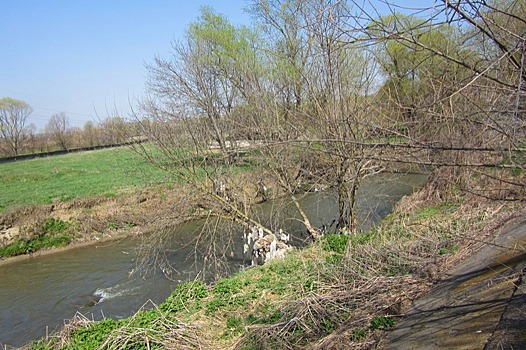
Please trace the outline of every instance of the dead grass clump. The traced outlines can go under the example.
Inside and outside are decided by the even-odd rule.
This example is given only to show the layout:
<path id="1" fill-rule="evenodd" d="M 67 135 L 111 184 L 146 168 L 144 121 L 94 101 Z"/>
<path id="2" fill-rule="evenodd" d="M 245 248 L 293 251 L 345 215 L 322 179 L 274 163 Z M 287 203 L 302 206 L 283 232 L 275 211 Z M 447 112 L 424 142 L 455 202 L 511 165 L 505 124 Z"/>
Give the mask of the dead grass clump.
<path id="1" fill-rule="evenodd" d="M 152 303 L 154 307 L 148 310 L 142 309 L 134 315 L 125 320 L 118 328 L 111 332 L 107 339 L 100 347 L 109 350 L 141 348 L 149 349 L 152 348 L 175 349 L 186 349 L 207 348 L 207 344 L 199 333 L 199 329 L 181 322 L 168 313 L 162 312 L 157 306 Z M 143 308 L 147 306 L 146 303 Z"/>
<path id="2" fill-rule="evenodd" d="M 47 334 L 45 338 L 39 341 L 36 348 L 49 349 L 57 349 L 67 347 L 71 344 L 72 335 L 79 329 L 85 329 L 95 322 L 78 312 L 77 312 L 72 319 L 65 320 L 64 324 L 59 331 L 51 335 Z M 21 350 L 29 350 L 35 348 L 33 344 L 25 346 Z"/>

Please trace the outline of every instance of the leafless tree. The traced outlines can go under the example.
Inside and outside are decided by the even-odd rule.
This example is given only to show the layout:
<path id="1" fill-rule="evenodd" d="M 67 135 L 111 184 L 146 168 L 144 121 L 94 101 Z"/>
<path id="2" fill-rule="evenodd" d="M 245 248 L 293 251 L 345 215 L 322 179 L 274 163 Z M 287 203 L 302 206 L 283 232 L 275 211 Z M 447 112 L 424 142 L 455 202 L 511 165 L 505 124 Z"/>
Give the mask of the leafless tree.
<path id="1" fill-rule="evenodd" d="M 32 108 L 25 102 L 11 98 L 5 97 L 0 100 L 0 131 L 2 137 L 8 145 L 9 153 L 15 156 L 19 154 L 21 143 L 24 139 L 26 130 L 26 125 L 27 117 L 32 113 Z"/>
<path id="2" fill-rule="evenodd" d="M 52 115 L 46 126 L 46 130 L 49 135 L 53 138 L 60 148 L 64 150 L 68 149 L 69 143 L 69 130 L 70 126 L 68 117 L 64 112 L 60 112 Z"/>

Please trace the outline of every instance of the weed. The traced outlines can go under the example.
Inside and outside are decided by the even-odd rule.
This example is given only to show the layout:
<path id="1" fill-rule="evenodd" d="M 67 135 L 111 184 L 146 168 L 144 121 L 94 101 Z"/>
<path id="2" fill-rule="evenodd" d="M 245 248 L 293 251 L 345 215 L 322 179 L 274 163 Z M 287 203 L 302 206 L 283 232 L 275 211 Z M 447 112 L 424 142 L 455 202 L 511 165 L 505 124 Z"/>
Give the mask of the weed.
<path id="1" fill-rule="evenodd" d="M 458 203 L 444 202 L 435 206 L 431 206 L 417 210 L 413 215 L 414 219 L 423 221 L 432 218 L 436 218 L 443 214 L 451 213 L 458 209 L 459 205 Z"/>
<path id="2" fill-rule="evenodd" d="M 242 289 L 245 284 L 241 280 L 239 276 L 234 276 L 222 279 L 212 288 L 213 299 L 208 302 L 206 306 L 208 313 L 212 313 L 224 307 L 229 306 L 234 307 L 243 305 L 248 300 L 257 298 L 257 294 L 255 292 L 246 294 L 241 294 Z"/>
<path id="3" fill-rule="evenodd" d="M 410 272 L 408 267 L 403 265 L 392 264 L 388 264 L 385 270 L 385 271 L 387 275 L 392 277 L 397 276 L 404 276 L 409 274 Z"/>
<path id="4" fill-rule="evenodd" d="M 49 218 L 43 223 L 42 228 L 43 233 L 48 234 L 54 234 L 63 232 L 67 229 L 69 228 L 70 224 L 66 222 L 65 222 L 59 218 Z"/>
<path id="5" fill-rule="evenodd" d="M 72 349 L 80 348 L 85 349 L 95 349 L 99 348 L 108 337 L 110 333 L 114 330 L 118 328 L 119 324 L 112 319 L 106 318 L 101 321 L 94 323 L 87 327 L 80 328 L 72 333 L 69 348 Z"/>
<path id="6" fill-rule="evenodd" d="M 67 232 L 71 224 L 60 219 L 49 218 L 41 224 L 29 229 L 34 233 L 28 238 L 20 238 L 14 242 L 0 248 L 0 257 L 8 257 L 32 253 L 40 249 L 63 246 L 69 244 L 72 238 Z"/>
<path id="7" fill-rule="evenodd" d="M 337 325 L 335 323 L 330 320 L 326 319 L 325 318 L 322 322 L 321 327 L 323 331 L 327 333 L 331 333 L 333 331 L 337 328 Z"/>
<path id="8" fill-rule="evenodd" d="M 226 330 L 223 334 L 222 336 L 223 338 L 227 338 L 233 335 L 235 335 L 239 334 L 243 332 L 243 320 L 241 317 L 235 316 L 231 316 L 227 318 L 226 323 Z"/>
<path id="9" fill-rule="evenodd" d="M 447 247 L 441 247 L 438 252 L 440 256 L 441 255 L 454 254 L 457 252 L 458 248 L 458 246 L 454 245 L 453 246 Z"/>
<path id="10" fill-rule="evenodd" d="M 340 254 L 333 254 L 332 255 L 328 255 L 325 259 L 328 264 L 333 265 L 341 265 L 342 260 L 343 256 Z"/>
<path id="11" fill-rule="evenodd" d="M 351 340 L 354 341 L 359 341 L 365 338 L 367 334 L 367 331 L 362 329 L 357 328 L 353 330 L 353 332 L 351 336 Z"/>
<path id="12" fill-rule="evenodd" d="M 395 324 L 394 320 L 390 317 L 380 316 L 376 316 L 378 317 L 375 317 L 371 320 L 369 329 L 372 330 L 381 329 L 385 329 L 393 327 Z"/>
<path id="13" fill-rule="evenodd" d="M 259 317 L 253 314 L 249 314 L 246 318 L 246 322 L 251 325 L 258 324 L 272 324 L 277 322 L 283 317 L 283 313 L 279 310 L 277 309 L 272 312 L 273 313 L 268 313 Z"/>
<path id="14" fill-rule="evenodd" d="M 339 254 L 343 254 L 346 250 L 349 238 L 349 235 L 337 234 L 330 234 L 322 237 L 322 247 L 324 251 L 330 252 L 334 252 Z"/>
<path id="15" fill-rule="evenodd" d="M 203 282 L 199 281 L 191 281 L 178 285 L 174 292 L 170 295 L 164 303 L 159 306 L 162 311 L 176 313 L 186 310 L 190 312 L 193 312 L 201 308 L 201 300 L 207 297 L 207 289 Z"/>

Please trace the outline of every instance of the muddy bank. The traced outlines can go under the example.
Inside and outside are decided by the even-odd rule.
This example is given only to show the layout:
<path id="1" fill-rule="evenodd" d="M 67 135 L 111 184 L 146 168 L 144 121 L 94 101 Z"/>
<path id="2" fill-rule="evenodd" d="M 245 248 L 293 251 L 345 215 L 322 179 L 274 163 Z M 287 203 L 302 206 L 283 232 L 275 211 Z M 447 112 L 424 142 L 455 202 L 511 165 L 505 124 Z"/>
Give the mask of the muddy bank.
<path id="1" fill-rule="evenodd" d="M 41 249 L 27 254 L 4 258 L 0 258 L 0 265 L 6 264 L 79 247 L 94 245 L 111 240 L 116 240 L 132 236 L 151 233 L 161 225 L 163 220 L 174 224 L 194 219 L 200 215 L 195 208 L 196 200 L 192 190 L 188 188 L 182 187 L 178 189 L 151 188 L 129 193 L 123 193 L 113 198 L 101 196 L 83 198 L 56 204 L 15 208 L 0 214 L 0 248 L 16 241 L 21 238 L 27 239 L 38 234 L 43 223 L 50 219 L 60 220 L 68 224 L 69 228 L 68 233 L 71 239 L 70 243 L 64 246 Z"/>

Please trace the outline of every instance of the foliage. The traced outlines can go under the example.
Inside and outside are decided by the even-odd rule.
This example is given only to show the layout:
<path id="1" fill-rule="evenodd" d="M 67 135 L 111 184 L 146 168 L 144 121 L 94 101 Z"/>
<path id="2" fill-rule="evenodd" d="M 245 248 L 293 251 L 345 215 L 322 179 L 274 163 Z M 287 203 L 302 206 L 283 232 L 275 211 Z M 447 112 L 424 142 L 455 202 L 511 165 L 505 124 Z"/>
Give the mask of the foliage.
<path id="1" fill-rule="evenodd" d="M 85 328 L 80 328 L 71 334 L 71 339 L 70 343 L 67 348 L 70 349 L 78 349 L 80 348 L 88 350 L 89 349 L 96 349 L 100 347 L 108 337 L 110 333 L 119 327 L 120 322 L 118 322 L 108 318 L 101 321 L 93 323 Z"/>
<path id="2" fill-rule="evenodd" d="M 349 239 L 349 235 L 341 234 L 332 234 L 322 237 L 322 246 L 325 251 L 330 252 L 334 252 L 338 254 L 344 254 L 346 250 Z"/>
<path id="3" fill-rule="evenodd" d="M 69 244 L 72 238 L 68 230 L 70 227 L 70 223 L 64 221 L 59 218 L 49 218 L 32 229 L 34 233 L 28 238 L 19 238 L 14 242 L 0 248 L 0 257 L 8 257 L 31 253 L 41 249 L 62 246 Z"/>

